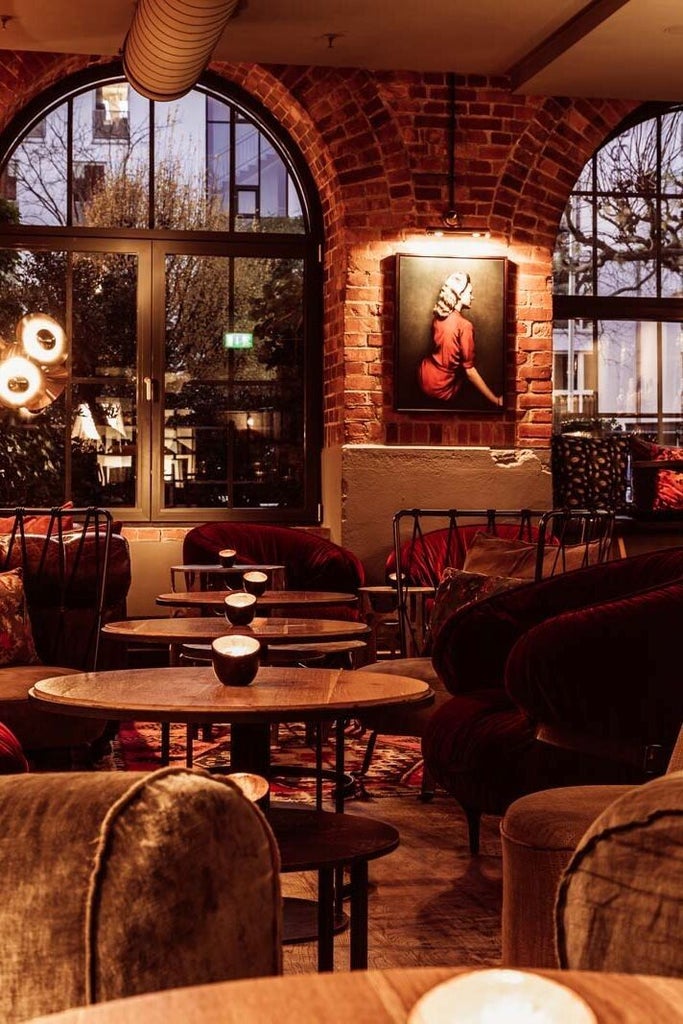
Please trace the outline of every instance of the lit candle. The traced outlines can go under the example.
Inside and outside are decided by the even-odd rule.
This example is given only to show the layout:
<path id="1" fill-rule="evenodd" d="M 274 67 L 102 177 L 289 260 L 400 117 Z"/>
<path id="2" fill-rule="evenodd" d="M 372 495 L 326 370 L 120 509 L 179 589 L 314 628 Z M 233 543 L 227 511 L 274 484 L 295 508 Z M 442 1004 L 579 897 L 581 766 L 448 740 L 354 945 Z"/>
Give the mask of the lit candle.
<path id="1" fill-rule="evenodd" d="M 254 680 L 259 668 L 261 645 L 255 637 L 235 635 L 219 637 L 212 642 L 212 665 L 215 674 L 223 685 L 234 686 L 247 686 Z"/>
<path id="2" fill-rule="evenodd" d="M 224 613 L 229 622 L 233 625 L 247 625 L 253 620 L 256 606 L 256 596 L 250 593 L 238 592 L 234 592 L 227 595 L 224 600 Z"/>
<path id="3" fill-rule="evenodd" d="M 265 573 L 258 571 L 248 571 L 243 574 L 243 587 L 246 592 L 260 596 L 265 592 L 268 578 Z"/>
<path id="4" fill-rule="evenodd" d="M 426 993 L 414 1007 L 409 1016 L 409 1024 L 504 1024 L 597 1024 L 596 1017 L 585 1001 L 572 990 L 553 980 L 533 973 L 507 969 L 491 969 L 474 971 L 452 978 Z"/>

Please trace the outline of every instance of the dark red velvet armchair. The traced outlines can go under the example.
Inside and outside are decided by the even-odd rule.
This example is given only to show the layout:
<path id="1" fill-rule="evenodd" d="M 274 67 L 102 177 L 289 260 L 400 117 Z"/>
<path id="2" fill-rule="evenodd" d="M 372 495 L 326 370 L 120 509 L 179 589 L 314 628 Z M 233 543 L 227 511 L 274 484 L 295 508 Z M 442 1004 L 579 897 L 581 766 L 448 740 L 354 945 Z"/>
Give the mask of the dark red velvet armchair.
<path id="1" fill-rule="evenodd" d="M 683 718 L 683 694 L 675 667 L 680 659 L 679 636 L 683 611 L 683 546 L 601 564 L 497 594 L 452 613 L 434 641 L 433 666 L 452 696 L 433 713 L 421 741 L 426 766 L 436 781 L 459 801 L 468 819 L 471 851 L 477 852 L 480 813 L 502 814 L 513 800 L 529 792 L 565 785 L 637 783 L 664 771 Z"/>
<path id="2" fill-rule="evenodd" d="M 190 530 L 183 540 L 183 559 L 186 564 L 218 564 L 218 552 L 223 548 L 233 548 L 237 553 L 236 561 L 241 564 L 281 564 L 285 566 L 286 588 L 292 590 L 310 590 L 355 593 L 364 582 L 364 566 L 353 552 L 307 530 L 264 524 L 219 521 L 206 523 Z M 321 610 L 319 617 L 338 619 L 358 618 L 358 612 L 345 605 Z"/>

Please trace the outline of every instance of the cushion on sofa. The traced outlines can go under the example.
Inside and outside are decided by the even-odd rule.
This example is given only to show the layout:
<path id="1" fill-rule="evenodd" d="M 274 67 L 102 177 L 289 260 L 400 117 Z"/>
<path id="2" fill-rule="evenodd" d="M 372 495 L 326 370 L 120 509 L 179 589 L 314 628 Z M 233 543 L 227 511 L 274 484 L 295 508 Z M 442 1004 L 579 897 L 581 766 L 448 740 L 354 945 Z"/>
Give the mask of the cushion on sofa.
<path id="1" fill-rule="evenodd" d="M 401 550 L 402 571 L 412 585 L 436 586 L 447 568 L 466 569 L 466 558 L 473 542 L 485 530 L 482 522 L 458 522 L 456 527 L 443 528 L 420 533 L 403 543 Z M 538 536 L 538 526 L 531 524 L 501 521 L 495 523 L 495 529 L 486 532 L 486 536 L 493 536 L 502 540 L 533 544 Z M 395 553 L 392 549 L 386 560 L 385 573 L 389 574 L 396 571 Z M 502 571 L 496 575 L 507 575 Z M 478 571 L 473 566 L 472 571 Z"/>
<path id="2" fill-rule="evenodd" d="M 607 971 L 683 977 L 683 946 L 679 940 L 683 899 L 683 878 L 681 855 L 683 847 L 683 772 L 673 772 L 628 791 L 606 807 L 584 835 L 561 880 L 556 905 L 557 944 L 560 966 L 578 970 Z"/>
<path id="3" fill-rule="evenodd" d="M 0 666 L 37 663 L 38 659 L 33 637 L 31 622 L 28 614 L 21 569 L 15 569 L 0 573 Z"/>
<path id="4" fill-rule="evenodd" d="M 627 500 L 629 445 L 629 436 L 616 434 L 603 437 L 589 437 L 567 433 L 553 435 L 551 461 L 553 489 L 553 507 L 560 508 L 606 509 L 621 513 L 630 511 Z"/>
<path id="5" fill-rule="evenodd" d="M 638 437 L 631 437 L 631 444 L 634 504 L 638 514 L 647 517 L 662 518 L 683 513 L 683 448 L 662 446 Z M 667 466 L 660 469 L 651 465 L 639 465 L 639 462 L 680 463 L 680 466 Z"/>
<path id="6" fill-rule="evenodd" d="M 469 571 L 484 573 L 497 576 L 514 577 L 521 580 L 532 580 L 536 579 L 537 556 L 538 550 L 537 545 L 520 540 L 507 539 L 481 532 L 475 536 L 465 558 L 464 568 Z M 544 552 L 542 560 L 542 579 L 559 572 L 572 571 L 599 560 L 600 543 L 596 541 L 586 545 L 582 544 L 564 545 L 561 549 L 558 545 L 550 546 Z"/>
<path id="7" fill-rule="evenodd" d="M 26 516 L 24 520 L 24 529 L 26 533 L 37 535 L 46 535 L 51 526 L 53 531 L 57 533 L 57 522 L 49 515 L 35 515 L 31 516 Z M 13 515 L 6 517 L 0 517 L 0 535 L 6 534 L 10 534 L 14 528 L 16 519 Z M 72 525 L 72 521 L 65 517 L 62 521 L 62 529 L 71 529 Z M 60 508 L 68 510 L 73 507 L 73 502 L 67 502 Z"/>
<path id="8" fill-rule="evenodd" d="M 449 567 L 445 569 L 436 593 L 431 612 L 429 624 L 429 641 L 431 645 L 447 618 L 457 610 L 474 601 L 481 600 L 490 595 L 522 585 L 525 581 L 521 579 L 506 576 L 490 575 L 480 572 L 462 570 Z"/>

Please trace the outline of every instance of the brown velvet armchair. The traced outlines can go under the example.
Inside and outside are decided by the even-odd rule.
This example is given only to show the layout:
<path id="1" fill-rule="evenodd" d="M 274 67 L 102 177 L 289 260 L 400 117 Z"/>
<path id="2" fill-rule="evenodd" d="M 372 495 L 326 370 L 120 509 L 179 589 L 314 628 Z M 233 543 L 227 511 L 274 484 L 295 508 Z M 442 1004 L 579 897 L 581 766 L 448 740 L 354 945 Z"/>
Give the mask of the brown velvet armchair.
<path id="1" fill-rule="evenodd" d="M 0 808 L 4 837 L 0 842 L 0 919 L 3 936 L 3 955 L 0 959 L 0 1018 L 7 1024 L 66 1009 L 163 989 L 281 973 L 281 903 L 278 848 L 266 819 L 232 781 L 183 768 L 167 768 L 151 773 L 91 772 L 47 773 L 0 776 Z"/>

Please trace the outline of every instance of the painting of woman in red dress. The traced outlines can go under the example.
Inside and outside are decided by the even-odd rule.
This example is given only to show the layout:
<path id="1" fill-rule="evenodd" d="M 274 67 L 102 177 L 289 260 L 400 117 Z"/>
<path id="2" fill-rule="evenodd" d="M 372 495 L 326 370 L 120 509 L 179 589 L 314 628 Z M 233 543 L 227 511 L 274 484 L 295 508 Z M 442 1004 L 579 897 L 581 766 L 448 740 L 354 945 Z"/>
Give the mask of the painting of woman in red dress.
<path id="1" fill-rule="evenodd" d="M 394 408 L 399 412 L 450 413 L 481 413 L 487 416 L 504 413 L 506 327 L 506 298 L 508 261 L 503 258 L 398 253 L 395 258 Z"/>
<path id="2" fill-rule="evenodd" d="M 475 366 L 476 353 L 473 323 L 462 314 L 462 310 L 470 307 L 473 295 L 473 289 L 469 274 L 463 271 L 456 271 L 448 276 L 442 286 L 433 310 L 432 331 L 432 351 L 421 360 L 418 367 L 418 380 L 422 392 L 431 398 L 446 402 L 452 401 L 466 382 L 471 382 L 488 401 L 500 408 L 503 404 L 503 398 L 492 391 Z"/>

